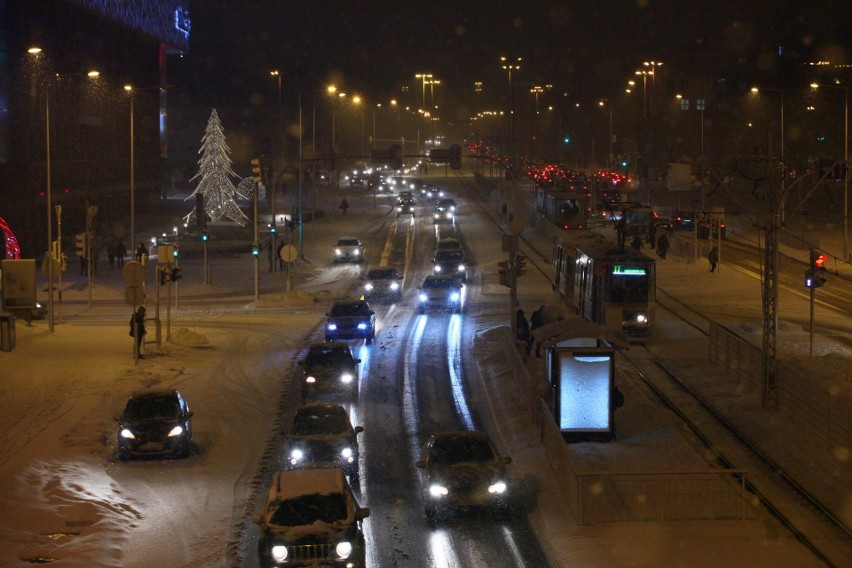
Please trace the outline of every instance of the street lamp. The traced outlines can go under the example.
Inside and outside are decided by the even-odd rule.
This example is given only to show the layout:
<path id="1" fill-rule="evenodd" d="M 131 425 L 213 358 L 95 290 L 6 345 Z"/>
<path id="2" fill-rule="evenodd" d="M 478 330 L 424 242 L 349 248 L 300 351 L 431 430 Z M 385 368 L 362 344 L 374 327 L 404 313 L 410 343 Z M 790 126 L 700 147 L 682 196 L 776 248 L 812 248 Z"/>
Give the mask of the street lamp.
<path id="1" fill-rule="evenodd" d="M 535 110 L 537 116 L 539 113 L 539 97 L 540 93 L 544 92 L 543 87 L 539 86 L 535 86 L 530 89 L 530 92 L 534 94 L 535 98 Z"/>
<path id="2" fill-rule="evenodd" d="M 352 98 L 352 104 L 361 108 L 361 156 L 363 160 L 365 149 L 364 143 L 365 129 L 365 116 L 364 109 L 361 105 L 362 100 L 360 96 L 356 95 Z"/>
<path id="3" fill-rule="evenodd" d="M 425 88 L 427 83 L 434 76 L 430 73 L 418 73 L 420 74 L 415 74 L 415 78 L 421 79 L 422 85 L 422 97 L 421 108 L 426 108 L 425 101 Z"/>
<path id="4" fill-rule="evenodd" d="M 280 109 L 282 105 L 281 77 L 281 74 L 279 70 L 270 70 L 270 76 L 276 77 L 277 81 L 278 95 L 278 108 Z"/>
<path id="5" fill-rule="evenodd" d="M 850 178 L 849 169 L 849 148 L 848 144 L 849 124 L 849 92 L 852 87 L 845 87 L 837 85 L 825 85 L 813 83 L 811 87 L 815 89 L 822 87 L 840 89 L 844 91 L 844 162 L 845 166 L 844 183 L 844 198 L 843 221 L 844 234 L 843 249 L 843 258 L 845 262 L 850 262 L 848 240 L 848 231 L 849 225 L 848 221 L 849 205 L 849 182 Z"/>
<path id="6" fill-rule="evenodd" d="M 50 333 L 54 331 L 54 311 L 53 307 L 54 291 L 54 261 L 52 253 L 53 245 L 53 234 L 52 230 L 53 214 L 51 177 L 50 134 L 50 110 L 49 83 L 45 81 L 44 85 L 45 133 L 46 190 L 47 249 L 46 256 L 48 284 L 48 325 Z M 27 50 L 28 54 L 38 57 L 42 55 L 42 49 L 38 47 L 32 47 Z M 93 80 L 99 76 L 99 71 L 92 70 L 85 74 Z M 53 78 L 58 79 L 66 77 L 78 76 L 80 74 L 55 74 Z"/>

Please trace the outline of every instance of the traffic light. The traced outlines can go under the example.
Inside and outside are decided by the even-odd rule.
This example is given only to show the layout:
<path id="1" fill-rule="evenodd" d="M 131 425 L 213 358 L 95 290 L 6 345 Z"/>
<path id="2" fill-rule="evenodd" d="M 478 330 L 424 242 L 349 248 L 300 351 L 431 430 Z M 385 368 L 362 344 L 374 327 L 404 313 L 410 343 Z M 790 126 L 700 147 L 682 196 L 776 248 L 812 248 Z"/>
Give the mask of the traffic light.
<path id="1" fill-rule="evenodd" d="M 456 170 L 460 169 L 461 165 L 461 146 L 458 144 L 454 144 L 450 146 L 450 158 L 449 162 L 451 168 Z"/>
<path id="2" fill-rule="evenodd" d="M 176 281 L 182 278 L 182 268 L 180 267 L 173 267 L 171 268 L 170 279 L 172 281 Z"/>
<path id="3" fill-rule="evenodd" d="M 202 230 L 204 231 L 201 231 L 200 236 L 201 240 L 206 242 L 207 241 L 209 240 L 209 235 L 207 231 L 206 230 Z"/>
<path id="4" fill-rule="evenodd" d="M 174 259 L 178 259 L 179 257 L 179 247 L 177 243 L 174 243 L 172 251 L 172 255 Z"/>
<path id="5" fill-rule="evenodd" d="M 515 276 L 520 277 L 526 273 L 525 266 L 526 268 L 526 256 L 518 254 L 515 258 Z"/>
<path id="6" fill-rule="evenodd" d="M 810 254 L 810 267 L 806 275 L 806 287 L 818 288 L 825 284 L 826 280 L 824 275 L 826 270 L 825 263 L 827 260 L 827 255 L 820 253 L 815 249 L 811 249 Z M 808 284 L 808 273 L 811 275 L 810 284 Z"/>
<path id="7" fill-rule="evenodd" d="M 76 256 L 82 257 L 86 257 L 87 233 L 81 233 L 75 235 Z"/>
<path id="8" fill-rule="evenodd" d="M 563 138 L 563 143 L 565 144 L 569 144 L 571 141 L 571 139 L 569 135 L 565 135 Z"/>
<path id="9" fill-rule="evenodd" d="M 389 165 L 391 169 L 396 170 L 402 170 L 402 149 L 399 144 L 395 144 L 390 147 L 389 152 Z"/>
<path id="10" fill-rule="evenodd" d="M 252 178 L 254 182 L 259 184 L 264 182 L 264 177 L 262 161 L 260 157 L 251 160 L 251 164 Z"/>
<path id="11" fill-rule="evenodd" d="M 258 257 L 260 253 L 260 249 L 259 244 L 254 243 L 256 244 L 252 244 L 252 248 L 251 250 L 252 254 L 254 257 Z"/>

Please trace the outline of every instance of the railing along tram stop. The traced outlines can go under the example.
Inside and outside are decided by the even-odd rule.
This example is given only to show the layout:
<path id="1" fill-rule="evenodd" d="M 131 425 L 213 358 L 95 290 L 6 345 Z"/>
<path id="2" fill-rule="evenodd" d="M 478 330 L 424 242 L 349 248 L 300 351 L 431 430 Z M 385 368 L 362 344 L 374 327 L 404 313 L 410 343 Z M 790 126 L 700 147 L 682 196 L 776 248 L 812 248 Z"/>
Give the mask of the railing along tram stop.
<path id="1" fill-rule="evenodd" d="M 627 342 L 597 324 L 575 318 L 547 324 L 532 332 L 541 344 L 545 359 L 546 375 L 550 389 L 549 407 L 562 436 L 566 443 L 595 441 L 608 442 L 616 438 L 615 410 L 624 403 L 623 396 L 615 384 L 615 351 L 627 347 Z"/>

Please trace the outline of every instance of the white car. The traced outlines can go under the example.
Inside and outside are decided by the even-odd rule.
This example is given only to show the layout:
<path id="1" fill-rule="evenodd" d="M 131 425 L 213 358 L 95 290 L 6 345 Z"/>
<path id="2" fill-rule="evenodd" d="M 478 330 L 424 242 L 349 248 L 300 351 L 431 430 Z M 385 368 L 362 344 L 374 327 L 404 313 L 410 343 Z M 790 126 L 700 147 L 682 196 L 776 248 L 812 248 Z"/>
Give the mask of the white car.
<path id="1" fill-rule="evenodd" d="M 339 238 L 334 249 L 334 263 L 345 262 L 363 262 L 364 256 L 364 248 L 360 240 L 356 238 L 343 236 Z"/>

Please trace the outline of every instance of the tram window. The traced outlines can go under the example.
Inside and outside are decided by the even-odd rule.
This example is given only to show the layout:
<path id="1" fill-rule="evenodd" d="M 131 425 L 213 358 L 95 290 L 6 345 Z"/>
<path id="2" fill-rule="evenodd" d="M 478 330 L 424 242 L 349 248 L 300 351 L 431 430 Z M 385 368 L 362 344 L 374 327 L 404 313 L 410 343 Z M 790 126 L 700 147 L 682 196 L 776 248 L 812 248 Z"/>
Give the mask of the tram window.
<path id="1" fill-rule="evenodd" d="M 609 300 L 615 302 L 645 302 L 649 301 L 648 276 L 645 267 L 626 267 L 617 265 L 613 267 L 608 288 L 609 290 Z"/>

